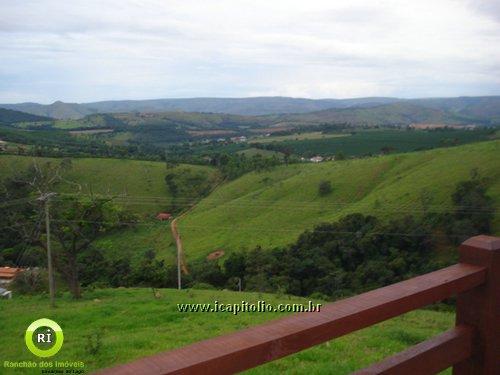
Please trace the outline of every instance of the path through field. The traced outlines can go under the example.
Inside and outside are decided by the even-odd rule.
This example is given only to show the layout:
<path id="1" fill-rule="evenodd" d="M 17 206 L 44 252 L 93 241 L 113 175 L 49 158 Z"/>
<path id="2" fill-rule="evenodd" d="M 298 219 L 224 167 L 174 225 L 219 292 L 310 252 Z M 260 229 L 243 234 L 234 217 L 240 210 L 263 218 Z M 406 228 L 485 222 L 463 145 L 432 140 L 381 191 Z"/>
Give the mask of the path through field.
<path id="1" fill-rule="evenodd" d="M 196 204 L 194 204 L 190 207 L 180 215 L 172 220 L 171 225 L 171 231 L 174 238 L 176 242 L 177 252 L 180 255 L 181 269 L 184 274 L 189 274 L 189 271 L 187 267 L 187 263 L 185 259 L 185 255 L 183 249 L 181 237 L 177 225 L 177 220 L 181 218 L 188 213 L 193 210 L 196 206 Z M 224 183 L 227 179 L 222 179 L 221 181 L 213 186 L 208 195 L 213 192 L 216 188 Z"/>
<path id="2" fill-rule="evenodd" d="M 171 231 L 174 238 L 176 242 L 177 252 L 178 256 L 180 256 L 181 269 L 184 274 L 188 274 L 189 273 L 187 267 L 183 250 L 182 245 L 181 237 L 178 231 L 177 226 L 177 219 L 182 216 L 182 215 L 172 220 L 171 225 Z"/>

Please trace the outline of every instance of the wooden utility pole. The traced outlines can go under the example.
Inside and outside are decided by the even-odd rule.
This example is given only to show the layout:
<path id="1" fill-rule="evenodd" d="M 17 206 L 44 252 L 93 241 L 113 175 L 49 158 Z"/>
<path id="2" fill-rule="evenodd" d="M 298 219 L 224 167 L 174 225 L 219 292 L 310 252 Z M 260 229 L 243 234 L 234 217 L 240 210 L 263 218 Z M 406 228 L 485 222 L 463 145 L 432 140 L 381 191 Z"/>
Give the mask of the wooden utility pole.
<path id="1" fill-rule="evenodd" d="M 178 289 L 180 290 L 182 287 L 181 275 L 182 263 L 182 258 L 181 260 L 182 252 L 182 242 L 179 234 L 177 228 L 177 224 L 176 222 L 177 218 L 176 218 L 172 220 L 171 225 L 171 231 L 176 243 L 177 253 L 177 277 Z"/>
<path id="2" fill-rule="evenodd" d="M 181 248 L 180 245 L 177 249 L 177 270 L 178 286 L 178 290 L 181 290 L 182 286 L 181 277 Z"/>
<path id="3" fill-rule="evenodd" d="M 38 199 L 44 202 L 45 219 L 46 229 L 46 245 L 47 251 L 48 271 L 50 302 L 51 307 L 54 308 L 55 306 L 55 287 L 53 271 L 52 256 L 51 248 L 50 227 L 50 198 L 56 195 L 56 193 L 47 193 L 43 195 Z"/>

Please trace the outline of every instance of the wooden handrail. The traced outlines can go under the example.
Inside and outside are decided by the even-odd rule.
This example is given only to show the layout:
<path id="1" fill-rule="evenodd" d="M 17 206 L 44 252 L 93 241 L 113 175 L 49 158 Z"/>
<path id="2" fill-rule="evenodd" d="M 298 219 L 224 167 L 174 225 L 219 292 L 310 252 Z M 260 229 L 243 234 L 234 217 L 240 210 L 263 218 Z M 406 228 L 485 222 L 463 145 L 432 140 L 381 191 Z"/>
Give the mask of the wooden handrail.
<path id="1" fill-rule="evenodd" d="M 369 367 L 354 373 L 353 375 L 390 375 L 427 374 L 434 374 L 444 370 L 453 365 L 468 359 L 472 353 L 472 347 L 475 331 L 473 327 L 461 325 L 454 328 L 442 334 L 425 341 Z"/>
<path id="2" fill-rule="evenodd" d="M 326 305 L 318 312 L 300 313 L 233 333 L 202 341 L 185 347 L 143 358 L 130 363 L 102 370 L 100 374 L 229 374 L 242 371 L 291 354 L 332 339 L 458 294 L 457 322 L 462 326 L 410 349 L 393 358 L 400 364 L 392 369 L 386 362 L 372 368 L 371 374 L 398 374 L 397 369 L 409 369 L 404 375 L 433 373 L 436 368 L 445 368 L 455 364 L 454 375 L 486 374 L 491 375 L 500 375 L 500 363 L 495 355 L 500 353 L 500 297 L 500 278 L 500 238 L 477 236 L 467 241 L 460 247 L 461 263 L 398 283 Z M 441 363 L 422 372 L 417 366 L 423 363 L 422 359 L 440 357 Z M 477 339 L 473 339 L 472 332 L 477 332 Z"/>

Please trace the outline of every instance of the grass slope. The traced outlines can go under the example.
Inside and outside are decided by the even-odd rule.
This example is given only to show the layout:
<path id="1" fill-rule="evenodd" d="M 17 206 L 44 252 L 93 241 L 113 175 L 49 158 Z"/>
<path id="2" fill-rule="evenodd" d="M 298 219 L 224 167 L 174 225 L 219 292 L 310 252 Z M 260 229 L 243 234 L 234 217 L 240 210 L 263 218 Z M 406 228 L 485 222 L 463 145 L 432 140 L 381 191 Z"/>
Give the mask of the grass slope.
<path id="1" fill-rule="evenodd" d="M 244 150 L 236 152 L 239 154 L 243 154 L 247 157 L 251 158 L 257 155 L 261 155 L 260 156 L 269 158 L 275 156 L 281 159 L 282 159 L 284 155 L 283 153 L 274 151 L 255 148 L 249 148 Z"/>
<path id="2" fill-rule="evenodd" d="M 44 317 L 55 320 L 62 327 L 64 334 L 64 344 L 60 352 L 48 360 L 67 361 L 83 361 L 87 372 L 129 361 L 148 355 L 186 345 L 197 341 L 240 329 L 286 315 L 281 313 L 241 313 L 235 316 L 229 313 L 180 313 L 177 309 L 177 303 L 213 303 L 214 299 L 222 303 L 239 303 L 243 300 L 252 304 L 261 299 L 270 304 L 287 303 L 308 303 L 304 298 L 242 292 L 187 290 L 160 290 L 161 298 L 155 300 L 150 289 L 105 289 L 85 293 L 82 301 L 74 301 L 67 295 L 58 298 L 56 310 L 49 309 L 47 296 L 24 297 L 16 296 L 11 300 L 0 300 L 0 320 L 4 337 L 0 346 L 0 358 L 4 361 L 40 361 L 29 352 L 24 343 L 24 332 L 32 321 Z M 415 344 L 454 326 L 454 313 L 419 310 L 407 314 L 260 367 L 248 372 L 253 374 L 304 373 L 347 374 Z M 97 354 L 88 354 L 87 336 L 99 330 L 103 332 L 101 348 Z M 9 370 L 1 367 L 1 374 L 20 373 L 39 374 L 41 370 Z"/>
<path id="3" fill-rule="evenodd" d="M 75 193 L 81 189 L 82 193 L 87 194 L 91 192 L 113 196 L 124 195 L 116 201 L 125 207 L 138 214 L 143 218 L 135 228 L 117 231 L 101 238 L 94 243 L 96 247 L 103 250 L 104 254 L 113 259 L 124 257 L 131 258 L 132 262 L 136 261 L 148 250 L 155 250 L 158 257 L 172 263 L 175 257 L 175 244 L 172 238 L 169 223 L 158 223 L 153 217 L 158 212 L 166 209 L 170 205 L 171 197 L 166 185 L 164 178 L 167 173 L 181 172 L 187 169 L 207 174 L 208 178 L 216 180 L 216 170 L 205 166 L 181 165 L 166 171 L 165 163 L 120 159 L 81 158 L 72 160 L 72 168 L 63 175 L 64 180 L 58 187 L 60 193 Z M 33 163 L 34 158 L 8 155 L 0 155 L 0 178 L 24 169 Z M 61 159 L 36 158 L 36 162 L 50 161 L 58 164 Z"/>
<path id="4" fill-rule="evenodd" d="M 165 163 L 157 162 L 120 159 L 88 158 L 72 159 L 72 168 L 63 175 L 64 180 L 58 187 L 60 193 L 75 193 L 81 190 L 83 194 L 94 193 L 115 196 L 119 195 L 128 196 L 129 198 L 119 199 L 122 203 L 136 213 L 144 215 L 153 215 L 168 206 L 171 197 L 164 180 L 166 173 L 174 173 L 178 170 L 181 171 L 185 168 L 206 174 L 211 178 L 215 178 L 215 169 L 203 166 L 187 165 L 180 165 L 167 171 Z M 0 155 L 0 178 L 26 168 L 35 161 L 40 162 L 49 161 L 60 164 L 61 159 L 47 158 L 38 158 L 8 155 Z"/>
<path id="5" fill-rule="evenodd" d="M 277 167 L 269 172 L 251 173 L 218 188 L 180 221 L 179 226 L 183 239 L 184 249 L 188 258 L 204 256 L 217 249 L 223 249 L 227 252 L 260 245 L 266 247 L 284 245 L 295 240 L 300 233 L 318 223 L 334 220 L 346 214 L 355 212 L 372 213 L 380 217 L 393 217 L 399 215 L 422 212 L 426 207 L 430 211 L 449 210 L 451 205 L 450 196 L 457 182 L 469 178 L 470 170 L 476 167 L 481 175 L 489 178 L 489 194 L 498 205 L 500 201 L 500 171 L 498 164 L 500 153 L 500 141 L 491 141 L 457 147 L 371 158 L 316 164 L 299 164 Z M 324 180 L 331 181 L 333 192 L 325 197 L 318 196 L 318 184 Z M 500 229 L 500 221 L 497 214 L 493 229 L 498 233 Z"/>
<path id="6" fill-rule="evenodd" d="M 8 124 L 24 122 L 50 121 L 52 119 L 48 117 L 40 116 L 35 115 L 19 111 L 1 108 L 0 109 L 0 123 Z"/>

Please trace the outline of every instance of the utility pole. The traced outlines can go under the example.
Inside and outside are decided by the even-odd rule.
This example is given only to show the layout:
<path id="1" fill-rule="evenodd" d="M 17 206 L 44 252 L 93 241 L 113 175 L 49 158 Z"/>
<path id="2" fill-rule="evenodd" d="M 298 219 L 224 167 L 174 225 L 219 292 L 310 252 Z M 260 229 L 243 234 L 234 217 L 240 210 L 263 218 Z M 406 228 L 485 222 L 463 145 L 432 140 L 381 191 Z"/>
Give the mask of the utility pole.
<path id="1" fill-rule="evenodd" d="M 174 218 L 171 223 L 171 229 L 172 235 L 174 238 L 176 242 L 177 254 L 177 279 L 178 287 L 179 291 L 182 288 L 181 283 L 181 269 L 182 263 L 181 259 L 182 253 L 182 244 L 181 240 L 180 235 L 177 229 L 177 221 L 176 223 L 177 218 Z"/>
<path id="2" fill-rule="evenodd" d="M 181 251 L 180 246 L 178 246 L 177 251 L 177 270 L 178 286 L 178 290 L 181 290 L 182 286 L 181 285 Z"/>
<path id="3" fill-rule="evenodd" d="M 50 198 L 57 194 L 52 192 L 44 194 L 38 199 L 44 202 L 45 217 L 46 231 L 46 245 L 47 249 L 48 271 L 49 286 L 50 300 L 50 304 L 53 309 L 55 306 L 55 288 L 53 271 L 52 258 L 51 246 L 50 229 Z"/>

